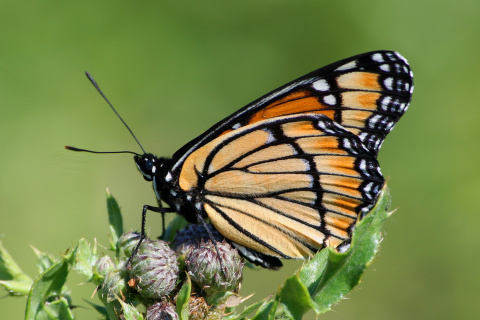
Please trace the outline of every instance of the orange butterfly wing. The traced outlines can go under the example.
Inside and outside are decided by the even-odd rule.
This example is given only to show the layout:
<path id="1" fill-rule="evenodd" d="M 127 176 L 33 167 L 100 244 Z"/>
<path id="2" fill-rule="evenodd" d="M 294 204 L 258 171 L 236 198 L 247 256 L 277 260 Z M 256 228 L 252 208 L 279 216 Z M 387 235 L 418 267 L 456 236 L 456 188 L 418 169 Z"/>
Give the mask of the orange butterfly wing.
<path id="1" fill-rule="evenodd" d="M 351 229 L 359 216 L 373 207 L 378 191 L 382 188 L 384 181 L 377 162 L 356 136 L 322 114 L 282 116 L 258 122 L 221 136 L 193 152 L 185 161 L 179 179 L 179 185 L 183 192 L 195 194 L 200 188 L 201 194 L 196 199 L 218 231 L 227 238 L 243 246 L 268 255 L 286 258 L 300 258 L 308 256 L 326 246 L 336 246 L 349 238 Z"/>

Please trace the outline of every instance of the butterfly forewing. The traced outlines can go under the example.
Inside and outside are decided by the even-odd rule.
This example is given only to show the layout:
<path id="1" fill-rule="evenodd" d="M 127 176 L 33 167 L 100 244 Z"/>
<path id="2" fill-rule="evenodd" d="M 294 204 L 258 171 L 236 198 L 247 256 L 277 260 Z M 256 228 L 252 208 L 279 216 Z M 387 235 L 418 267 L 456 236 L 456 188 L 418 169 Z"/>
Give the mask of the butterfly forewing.
<path id="1" fill-rule="evenodd" d="M 351 229 L 360 215 L 374 205 L 377 194 L 384 182 L 377 162 L 355 135 L 321 114 L 309 114 L 278 117 L 254 123 L 218 137 L 190 154 L 184 162 L 179 178 L 179 186 L 183 192 L 195 194 L 201 189 L 201 202 L 204 210 L 217 230 L 232 241 L 265 254 L 287 258 L 299 258 L 308 256 L 326 246 L 335 246 L 349 238 Z"/>
<path id="2" fill-rule="evenodd" d="M 325 115 L 356 135 L 373 155 L 376 156 L 387 134 L 391 131 L 398 120 L 408 108 L 413 90 L 413 75 L 407 62 L 399 53 L 391 51 L 376 51 L 358 55 L 329 65 L 306 75 L 271 92 L 241 109 L 229 117 L 219 122 L 210 129 L 178 151 L 172 158 L 178 162 L 172 169 L 179 171 L 183 161 L 187 155 L 218 136 L 256 122 L 271 118 L 294 114 L 317 113 Z"/>

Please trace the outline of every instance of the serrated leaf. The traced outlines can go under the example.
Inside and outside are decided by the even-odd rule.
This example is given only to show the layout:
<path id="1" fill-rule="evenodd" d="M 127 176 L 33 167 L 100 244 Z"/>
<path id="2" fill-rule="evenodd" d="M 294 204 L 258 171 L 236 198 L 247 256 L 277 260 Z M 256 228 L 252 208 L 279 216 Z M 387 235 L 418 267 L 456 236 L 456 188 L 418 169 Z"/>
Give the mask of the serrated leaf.
<path id="1" fill-rule="evenodd" d="M 321 279 L 316 285 L 314 290 L 314 282 L 310 282 L 309 289 L 316 292 L 312 295 L 313 299 L 318 305 L 317 313 L 322 313 L 327 311 L 358 284 L 362 275 L 378 250 L 381 238 L 381 228 L 384 221 L 388 218 L 389 214 L 386 210 L 389 200 L 388 192 L 383 191 L 374 209 L 361 220 L 356 226 L 353 234 L 351 247 L 346 253 L 338 253 L 332 249 L 328 249 L 328 260 L 325 270 Z"/>
<path id="2" fill-rule="evenodd" d="M 109 223 L 110 233 L 110 242 L 111 250 L 116 251 L 116 247 L 118 239 L 122 235 L 124 230 L 123 225 L 123 220 L 120 209 L 118 203 L 107 188 L 107 206 Z"/>
<path id="3" fill-rule="evenodd" d="M 90 245 L 84 238 L 80 239 L 78 244 L 74 251 L 73 255 L 74 257 L 74 261 L 73 268 L 80 273 L 84 275 L 89 279 L 91 279 L 93 275 L 93 267 L 98 258 L 94 251 L 96 251 L 91 249 Z"/>
<path id="4" fill-rule="evenodd" d="M 35 280 L 28 297 L 27 302 L 25 318 L 26 320 L 35 319 L 39 320 L 46 319 L 60 319 L 59 316 L 63 309 L 63 302 L 56 304 L 52 302 L 60 300 L 69 302 L 62 294 L 62 289 L 65 283 L 69 270 L 69 265 L 66 259 L 61 259 L 55 263 Z M 56 315 L 58 318 L 51 318 Z"/>
<path id="5" fill-rule="evenodd" d="M 28 294 L 33 283 L 32 279 L 22 271 L 13 258 L 9 253 L 3 246 L 2 242 L 0 240 L 0 284 L 12 295 L 28 295 Z"/>
<path id="6" fill-rule="evenodd" d="M 176 307 L 176 311 L 180 319 L 181 320 L 188 320 L 188 313 L 189 309 L 188 308 L 191 291 L 191 280 L 187 272 L 185 281 L 183 285 L 179 291 L 177 296 Z"/>

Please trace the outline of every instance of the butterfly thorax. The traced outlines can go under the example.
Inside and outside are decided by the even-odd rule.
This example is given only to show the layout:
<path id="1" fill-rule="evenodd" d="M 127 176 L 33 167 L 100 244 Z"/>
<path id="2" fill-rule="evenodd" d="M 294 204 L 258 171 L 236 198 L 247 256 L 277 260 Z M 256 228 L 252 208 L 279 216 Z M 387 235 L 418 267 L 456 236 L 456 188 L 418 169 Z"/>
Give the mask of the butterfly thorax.
<path id="1" fill-rule="evenodd" d="M 195 208 L 195 204 L 199 202 L 194 200 L 202 197 L 194 190 L 187 193 L 179 189 L 178 184 L 172 183 L 176 179 L 167 178 L 173 174 L 170 172 L 172 160 L 167 158 L 157 157 L 152 154 L 144 154 L 133 157 L 137 166 L 146 181 L 152 181 L 153 186 L 158 202 L 163 201 L 166 203 L 181 215 L 185 217 L 188 222 L 196 223 L 197 210 Z"/>

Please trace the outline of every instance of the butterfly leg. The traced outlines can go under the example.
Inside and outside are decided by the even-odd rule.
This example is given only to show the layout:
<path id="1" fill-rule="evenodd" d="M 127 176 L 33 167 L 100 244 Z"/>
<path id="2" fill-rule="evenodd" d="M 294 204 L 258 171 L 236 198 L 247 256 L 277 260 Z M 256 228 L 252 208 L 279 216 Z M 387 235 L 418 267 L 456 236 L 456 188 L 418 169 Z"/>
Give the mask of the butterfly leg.
<path id="1" fill-rule="evenodd" d="M 156 207 L 147 205 L 144 205 L 143 208 L 142 212 L 141 233 L 139 241 L 132 253 L 126 264 L 126 268 L 129 269 L 131 268 L 131 261 L 137 252 L 141 244 L 146 237 L 145 227 L 146 221 L 146 212 L 149 211 L 160 213 L 162 214 L 163 230 L 164 232 L 165 230 L 165 225 L 164 214 L 169 212 L 173 212 L 176 211 L 171 208 Z"/>

